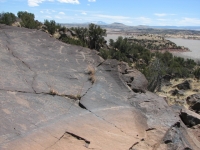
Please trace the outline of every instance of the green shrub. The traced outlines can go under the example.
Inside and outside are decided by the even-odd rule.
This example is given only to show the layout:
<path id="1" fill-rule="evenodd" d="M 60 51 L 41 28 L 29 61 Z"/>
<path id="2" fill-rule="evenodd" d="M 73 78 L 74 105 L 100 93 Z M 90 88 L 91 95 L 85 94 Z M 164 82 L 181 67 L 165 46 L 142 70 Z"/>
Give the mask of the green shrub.
<path id="1" fill-rule="evenodd" d="M 100 50 L 100 56 L 105 59 L 111 58 L 110 57 L 110 55 L 109 50 L 101 49 Z"/>
<path id="2" fill-rule="evenodd" d="M 193 73 L 195 77 L 195 78 L 200 79 L 200 68 L 196 68 L 198 69 L 195 69 Z"/>
<path id="3" fill-rule="evenodd" d="M 80 46 L 86 47 L 85 43 L 78 39 L 74 39 L 66 36 L 62 36 L 60 39 L 61 41 L 66 43 Z"/>
<path id="4" fill-rule="evenodd" d="M 103 42 L 105 41 L 103 36 L 106 36 L 106 30 L 101 28 L 101 27 L 94 24 L 90 24 L 89 26 L 88 33 L 89 42 L 88 46 L 91 50 L 92 49 L 100 50 L 101 46 L 101 44 L 105 43 Z"/>
<path id="5" fill-rule="evenodd" d="M 0 13 L 0 23 L 8 25 L 12 25 L 12 22 L 13 24 L 16 20 L 16 16 L 12 13 L 6 12 L 8 13 Z"/>
<path id="6" fill-rule="evenodd" d="M 19 11 L 17 14 L 18 18 L 20 18 L 22 20 L 21 25 L 22 26 L 26 28 L 35 29 L 37 28 L 37 24 L 34 19 L 35 19 L 35 18 L 34 14 L 26 12 L 27 11 Z"/>
<path id="7" fill-rule="evenodd" d="M 44 20 L 44 24 L 47 28 L 48 32 L 53 35 L 56 31 L 58 28 L 58 30 L 61 29 L 61 25 L 56 23 L 54 20 L 49 20 L 51 21 L 47 20 Z"/>

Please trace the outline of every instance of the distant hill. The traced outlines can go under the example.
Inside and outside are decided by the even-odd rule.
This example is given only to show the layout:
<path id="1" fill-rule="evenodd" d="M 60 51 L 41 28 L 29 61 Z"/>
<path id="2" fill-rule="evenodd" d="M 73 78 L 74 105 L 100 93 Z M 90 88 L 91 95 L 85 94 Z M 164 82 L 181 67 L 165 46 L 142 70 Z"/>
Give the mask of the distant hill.
<path id="1" fill-rule="evenodd" d="M 98 22 L 93 22 L 94 24 L 101 25 L 106 25 L 108 24 L 102 21 L 96 21 Z"/>
<path id="2" fill-rule="evenodd" d="M 200 26 L 149 26 L 150 28 L 161 29 L 172 29 L 185 30 L 200 30 Z"/>
<path id="3" fill-rule="evenodd" d="M 114 22 L 114 23 L 107 25 L 110 26 L 122 26 L 120 27 L 124 26 L 128 26 L 122 23 Z"/>
<path id="4" fill-rule="evenodd" d="M 200 33 L 200 26 L 152 26 L 144 25 L 132 26 L 126 25 L 122 23 L 116 22 L 109 24 L 106 23 L 101 21 L 93 22 L 93 23 L 99 25 L 101 28 L 109 30 L 110 34 L 113 30 L 114 33 L 119 32 L 119 34 L 121 33 L 132 34 L 130 33 L 139 34 L 146 34 L 144 33 L 153 34 L 157 34 L 164 35 L 168 34 L 173 35 L 193 35 L 192 39 L 199 39 Z M 83 24 L 77 23 L 71 23 L 61 24 L 64 26 L 69 27 L 67 28 L 74 27 L 86 27 L 86 29 L 91 22 L 86 22 L 88 23 L 81 23 Z"/>

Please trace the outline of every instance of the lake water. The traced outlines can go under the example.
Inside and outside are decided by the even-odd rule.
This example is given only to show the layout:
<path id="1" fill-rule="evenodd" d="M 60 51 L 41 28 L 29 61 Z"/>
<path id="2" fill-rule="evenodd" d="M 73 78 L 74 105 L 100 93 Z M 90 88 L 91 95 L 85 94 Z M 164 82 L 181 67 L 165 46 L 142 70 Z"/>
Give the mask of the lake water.
<path id="1" fill-rule="evenodd" d="M 108 44 L 109 44 L 109 39 L 113 39 L 115 42 L 119 36 L 122 36 L 123 38 L 128 37 L 130 36 L 126 36 L 122 34 L 108 34 L 106 35 L 108 36 L 104 37 Z"/>
<path id="2" fill-rule="evenodd" d="M 184 46 L 190 49 L 192 51 L 190 52 L 174 53 L 176 55 L 186 58 L 191 58 L 196 60 L 196 59 L 200 60 L 200 40 L 193 40 L 187 39 L 171 38 L 167 38 L 167 40 L 169 40 L 173 42 L 179 46 Z"/>
<path id="3" fill-rule="evenodd" d="M 172 38 L 167 38 L 167 40 L 169 40 L 175 43 L 179 46 L 184 46 L 190 49 L 192 51 L 190 52 L 183 52 L 179 53 L 173 52 L 174 55 L 179 56 L 186 58 L 191 58 L 197 60 L 197 59 L 200 60 L 200 40 L 192 40 L 188 39 Z M 119 37 L 117 36 L 127 37 L 128 37 L 128 36 L 117 34 L 108 34 L 106 38 L 105 36 L 105 40 L 107 40 L 108 45 L 109 43 L 109 39 L 113 39 L 114 41 Z"/>
<path id="4" fill-rule="evenodd" d="M 115 42 L 116 40 L 119 36 L 122 36 L 118 34 L 108 34 L 106 35 L 108 36 L 104 37 L 107 42 L 109 42 L 109 39 L 113 39 Z"/>

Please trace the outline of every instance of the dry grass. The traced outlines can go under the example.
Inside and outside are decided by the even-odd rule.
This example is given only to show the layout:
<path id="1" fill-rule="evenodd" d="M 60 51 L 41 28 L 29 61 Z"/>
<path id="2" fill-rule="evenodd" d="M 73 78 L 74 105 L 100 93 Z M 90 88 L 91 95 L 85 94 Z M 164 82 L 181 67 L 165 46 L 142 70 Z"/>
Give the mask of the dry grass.
<path id="1" fill-rule="evenodd" d="M 88 65 L 87 70 L 87 72 L 89 75 L 88 81 L 89 79 L 93 85 L 96 81 L 96 79 L 95 72 L 96 74 L 95 69 L 92 65 Z"/>
<path id="2" fill-rule="evenodd" d="M 92 65 L 88 65 L 87 69 L 87 73 L 90 75 L 94 75 L 95 73 L 95 69 Z"/>
<path id="3" fill-rule="evenodd" d="M 59 93 L 53 88 L 50 86 L 49 85 L 50 89 L 48 94 L 52 95 L 53 96 L 57 95 L 58 96 L 65 97 L 66 98 L 67 97 L 74 100 L 80 100 L 81 98 L 81 94 L 84 84 L 83 82 L 83 86 L 80 88 L 81 89 L 77 91 L 77 94 L 72 94 L 68 95 Z"/>
<path id="4" fill-rule="evenodd" d="M 90 75 L 88 79 L 90 80 L 93 85 L 96 81 L 96 76 L 94 75 Z"/>
<path id="5" fill-rule="evenodd" d="M 66 97 L 67 97 L 74 100 L 80 100 L 81 98 L 82 97 L 78 94 L 76 95 L 66 95 Z"/>
<path id="6" fill-rule="evenodd" d="M 49 93 L 51 94 L 49 95 L 59 95 L 59 93 L 55 90 L 52 88 L 51 88 Z"/>
<path id="7" fill-rule="evenodd" d="M 199 93 L 200 85 L 200 81 L 199 83 L 197 79 L 190 78 L 184 79 L 179 78 L 181 79 L 178 80 L 174 79 L 169 82 L 173 85 L 167 86 L 163 86 L 161 90 L 163 91 L 159 92 L 156 92 L 159 96 L 164 97 L 168 98 L 167 99 L 167 101 L 169 105 L 177 104 L 185 106 L 187 108 L 188 108 L 187 104 L 185 102 L 186 98 L 191 95 Z M 185 81 L 185 80 L 189 80 L 191 81 L 190 86 L 191 84 L 192 89 L 186 90 L 184 91 L 184 95 L 180 96 L 181 95 L 174 95 L 176 96 L 171 95 L 171 92 L 169 91 L 177 89 L 176 85 L 177 85 Z"/>

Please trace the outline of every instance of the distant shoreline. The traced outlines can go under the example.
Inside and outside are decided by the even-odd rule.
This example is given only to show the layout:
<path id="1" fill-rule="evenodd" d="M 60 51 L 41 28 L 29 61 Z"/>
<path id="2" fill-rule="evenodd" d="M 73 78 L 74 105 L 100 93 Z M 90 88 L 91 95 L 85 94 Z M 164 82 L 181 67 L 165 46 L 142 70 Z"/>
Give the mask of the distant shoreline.
<path id="1" fill-rule="evenodd" d="M 200 40 L 200 38 L 190 38 L 178 37 L 165 37 L 165 39 L 169 39 L 167 38 L 174 39 L 179 39 L 192 40 Z"/>
<path id="2" fill-rule="evenodd" d="M 191 50 L 183 49 L 162 49 L 160 50 L 149 50 L 152 52 L 159 52 L 163 53 L 167 51 L 172 53 L 175 52 L 179 53 L 186 52 L 191 52 Z"/>

